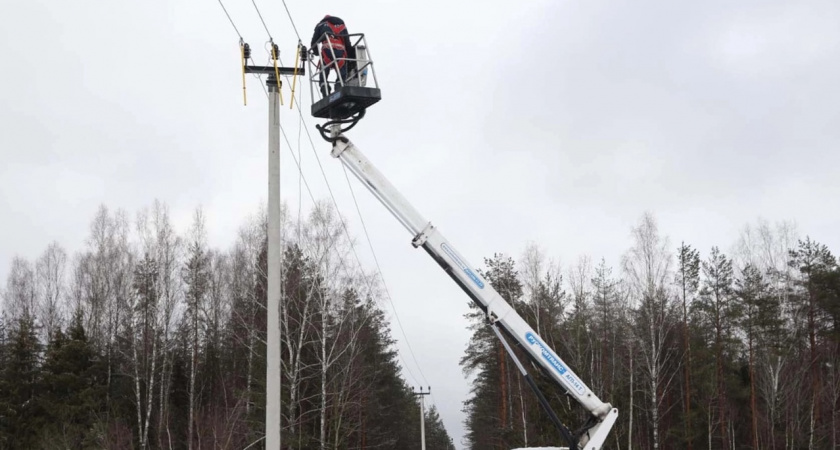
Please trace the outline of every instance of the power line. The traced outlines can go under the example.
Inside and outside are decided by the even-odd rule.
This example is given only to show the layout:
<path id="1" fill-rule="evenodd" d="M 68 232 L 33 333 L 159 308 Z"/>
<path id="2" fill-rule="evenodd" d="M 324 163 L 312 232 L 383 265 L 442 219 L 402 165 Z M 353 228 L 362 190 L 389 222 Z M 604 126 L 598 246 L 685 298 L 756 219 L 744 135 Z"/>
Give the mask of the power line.
<path id="1" fill-rule="evenodd" d="M 339 220 L 346 235 L 350 246 L 356 260 L 363 279 L 367 281 L 369 294 L 373 294 L 373 285 L 364 274 L 361 261 L 352 242 L 349 232 L 343 217 L 342 217 L 334 195 L 321 165 L 313 142 L 307 128 L 307 133 L 313 150 L 318 160 L 333 203 L 335 205 Z M 314 203 L 316 202 L 305 176 L 302 173 L 302 169 L 298 160 L 291 149 L 291 144 L 285 131 L 281 124 L 280 129 L 284 139 L 302 178 L 310 197 Z M 408 345 L 408 340 L 403 329 L 398 317 L 383 277 L 379 270 L 380 277 L 383 281 L 384 286 L 390 303 L 393 309 L 401 331 L 406 342 Z M 402 355 L 398 351 L 398 355 L 409 375 L 415 383 L 420 384 L 418 380 L 414 375 L 409 366 L 403 359 Z M 429 385 L 419 366 L 409 344 L 409 349 L 425 384 Z M 298 110 L 301 117 L 301 122 L 305 124 L 302 113 L 298 106 Z M 267 97 L 269 92 L 260 83 Z M 345 262 L 342 257 L 339 257 L 343 266 Z"/>
<path id="2" fill-rule="evenodd" d="M 241 33 L 239 32 L 232 19 L 222 2 L 221 0 L 218 0 L 219 3 L 234 29 L 241 41 L 243 39 Z"/>
<path id="3" fill-rule="evenodd" d="M 363 218 L 348 178 L 348 185 L 351 191 L 365 234 L 373 255 L 379 276 L 382 281 L 388 301 L 393 311 L 399 328 L 417 368 L 420 373 L 424 383 L 428 385 L 428 383 L 417 360 L 400 320 L 396 308 L 394 304 L 379 264 Z M 322 165 L 310 133 L 308 127 L 304 127 L 317 161 L 331 197 L 336 208 L 340 210 Z M 300 106 L 296 104 L 302 122 L 306 125 Z M 348 236 L 348 240 L 350 240 L 349 233 L 342 219 L 342 224 Z M 356 254 L 357 260 L 361 267 L 361 262 Z M 355 255 L 355 247 L 352 247 Z M 345 167 L 345 178 L 347 176 Z"/>
<path id="4" fill-rule="evenodd" d="M 286 4 L 285 0 L 282 0 L 283 5 L 286 11 L 295 32 L 298 38 L 298 41 L 301 42 L 301 38 L 299 33 L 293 20 L 290 12 Z"/>
<path id="5" fill-rule="evenodd" d="M 398 327 L 406 343 L 413 360 L 425 384 L 428 384 L 411 346 L 400 320 L 379 264 L 360 211 L 357 203 L 357 210 L 360 216 L 367 239 L 375 260 L 376 261 L 377 271 L 385 289 L 386 297 L 394 313 Z M 338 211 L 340 210 L 322 164 L 310 132 L 302 113 L 299 102 L 295 105 L 299 114 L 312 150 L 327 187 L 333 203 Z M 361 267 L 361 261 L 357 254 L 345 222 L 339 213 L 343 229 L 347 235 L 348 241 L 351 242 L 351 247 L 359 265 Z M 410 373 L 408 366 L 404 364 L 406 369 Z M 282 60 L 278 58 L 278 61 L 283 64 Z M 351 194 L 354 192 L 351 186 Z M 354 201 L 355 203 L 355 195 L 353 194 Z M 287 79 L 289 75 L 284 75 Z M 411 376 L 417 381 L 413 375 Z"/>
<path id="6" fill-rule="evenodd" d="M 252 3 L 255 8 L 258 15 L 269 37 L 273 42 L 273 39 L 269 30 L 258 7 L 255 1 L 256 0 L 252 0 Z"/>
<path id="7" fill-rule="evenodd" d="M 424 375 L 415 355 L 402 325 L 380 266 L 362 215 L 354 194 L 345 168 L 345 174 L 358 213 L 370 248 L 373 255 L 379 276 L 382 281 L 388 301 L 394 313 L 399 328 L 408 348 L 414 362 L 424 382 L 428 385 L 428 382 Z M 327 186 L 330 196 L 338 212 L 340 210 L 331 187 L 327 178 L 322 164 L 319 157 L 312 138 L 300 107 L 300 101 L 295 105 L 306 133 L 320 170 Z M 339 212 L 338 215 L 354 255 L 361 271 L 362 264 L 350 237 L 349 231 L 344 220 Z M 290 149 L 293 158 L 297 166 L 304 183 L 311 198 L 315 203 L 315 200 L 307 181 L 303 176 L 302 169 L 298 160 Z M 283 4 L 299 42 L 301 41 L 300 35 L 297 29 L 296 25 L 285 1 L 283 0 Z M 271 34 L 255 1 L 251 1 L 269 37 L 273 41 Z M 239 33 L 221 1 L 219 2 L 238 34 Z M 416 383 L 417 381 L 407 364 L 403 361 L 405 368 Z M 292 147 L 285 132 L 281 127 L 281 131 L 288 146 Z M 276 55 L 281 65 L 283 61 Z M 370 289 L 372 293 L 372 284 L 370 284 Z"/>
<path id="8" fill-rule="evenodd" d="M 385 282 L 374 248 L 366 227 L 365 222 L 354 193 L 347 171 L 346 167 L 342 165 L 347 182 L 357 211 L 367 240 L 373 256 L 377 270 L 381 278 L 389 300 L 391 299 L 390 293 Z M 407 338 L 403 332 L 408 348 L 421 376 L 428 386 L 428 382 L 421 369 L 420 365 L 417 361 L 415 355 Z M 392 301 L 391 305 L 394 310 L 395 317 L 401 330 L 403 330 L 403 328 Z"/>

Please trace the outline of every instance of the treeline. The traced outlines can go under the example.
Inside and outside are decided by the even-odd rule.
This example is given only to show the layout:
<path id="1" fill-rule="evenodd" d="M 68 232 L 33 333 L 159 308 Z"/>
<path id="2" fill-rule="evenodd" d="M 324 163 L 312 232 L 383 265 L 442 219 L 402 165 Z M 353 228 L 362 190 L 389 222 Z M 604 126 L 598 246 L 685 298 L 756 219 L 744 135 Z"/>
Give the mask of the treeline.
<path id="1" fill-rule="evenodd" d="M 762 221 L 745 229 L 731 248 L 696 249 L 686 243 L 671 245 L 658 229 L 653 217 L 647 213 L 632 230 L 633 244 L 623 255 L 619 269 L 584 257 L 562 272 L 536 245 L 528 248 L 519 262 L 501 254 L 486 260 L 483 274 L 602 400 L 619 408 L 619 418 L 606 447 L 613 449 L 825 449 L 838 447 L 838 402 L 840 398 L 840 268 L 829 249 L 806 236 L 801 238 L 790 224 L 771 225 Z M 470 344 L 461 364 L 472 380 L 471 397 L 465 402 L 467 442 L 469 449 L 506 449 L 528 446 L 565 445 L 477 308 L 468 316 L 474 328 Z M 530 363 L 528 367 L 562 421 L 570 427 L 582 426 L 587 418 L 581 407 Z M 523 351 L 517 347 L 518 358 L 528 361 Z"/>
<path id="2" fill-rule="evenodd" d="M 232 248 L 224 251 L 208 247 L 203 214 L 198 209 L 188 233 L 175 232 L 166 206 L 157 202 L 130 219 L 126 212 L 101 208 L 93 219 L 84 249 L 71 257 L 55 242 L 34 262 L 14 257 L 2 297 L 3 313 L 0 317 L 0 449 L 199 449 L 263 449 L 265 398 L 267 223 L 262 213 L 245 221 Z M 337 214 L 328 206 L 319 203 L 305 219 L 284 216 L 284 238 L 282 330 L 282 436 L 284 449 L 420 449 L 419 406 L 409 385 L 400 377 L 396 350 L 381 308 L 375 280 L 351 259 L 348 238 Z M 425 417 L 427 449 L 455 450 L 433 406 Z"/>

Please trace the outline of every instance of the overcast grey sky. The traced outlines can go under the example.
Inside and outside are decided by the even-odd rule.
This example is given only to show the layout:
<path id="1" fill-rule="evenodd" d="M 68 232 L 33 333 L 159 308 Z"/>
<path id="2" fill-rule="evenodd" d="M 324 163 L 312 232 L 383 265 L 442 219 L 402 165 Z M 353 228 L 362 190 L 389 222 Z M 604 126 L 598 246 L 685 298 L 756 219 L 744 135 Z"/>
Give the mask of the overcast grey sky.
<path id="1" fill-rule="evenodd" d="M 615 263 L 630 243 L 629 230 L 645 209 L 654 213 L 674 245 L 683 239 L 706 253 L 713 244 L 728 248 L 746 222 L 795 219 L 800 230 L 840 253 L 839 170 L 840 162 L 840 1 L 820 1 L 481 1 L 287 1 L 302 37 L 308 44 L 314 25 L 325 13 L 344 17 L 351 32 L 366 32 L 384 98 L 349 135 L 395 185 L 476 265 L 496 251 L 517 257 L 531 240 L 567 265 L 583 253 Z M 5 280 L 13 254 L 33 259 L 54 239 L 71 252 L 81 249 L 93 214 L 100 204 L 134 213 L 157 198 L 169 204 L 179 228 L 185 230 L 193 208 L 204 205 L 211 244 L 226 249 L 234 240 L 237 227 L 267 199 L 266 101 L 258 80 L 248 76 L 248 107 L 242 105 L 238 39 L 217 1 L 152 0 L 143 2 L 8 0 L 0 17 L 0 280 Z M 459 448 L 463 431 L 461 407 L 469 389 L 457 363 L 467 345 L 466 298 L 424 253 L 410 247 L 410 235 L 354 180 L 354 187 L 386 280 L 407 335 L 447 427 Z M 305 116 L 338 203 L 357 237 L 364 237 L 340 166 Z M 226 0 L 225 5 L 259 61 L 267 59 L 262 44 L 268 39 L 250 0 Z M 256 1 L 288 65 L 297 39 L 280 1 Z M 305 133 L 302 145 L 304 173 L 318 199 L 329 195 Z M 283 142 L 283 195 L 289 205 L 298 206 L 297 171 Z M 297 152 L 297 114 L 284 108 L 282 121 Z M 373 261 L 365 244 L 358 249 L 365 262 Z M 305 108 L 309 107 L 309 86 L 303 84 Z M 405 352 L 401 332 L 393 332 Z M 304 210 L 312 203 L 304 194 Z"/>

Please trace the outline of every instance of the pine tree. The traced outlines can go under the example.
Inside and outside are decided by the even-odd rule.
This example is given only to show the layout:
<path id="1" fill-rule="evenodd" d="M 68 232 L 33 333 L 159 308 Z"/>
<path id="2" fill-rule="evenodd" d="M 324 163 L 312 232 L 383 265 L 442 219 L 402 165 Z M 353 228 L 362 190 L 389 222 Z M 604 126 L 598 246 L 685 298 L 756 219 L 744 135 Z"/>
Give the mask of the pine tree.
<path id="1" fill-rule="evenodd" d="M 598 368 L 592 372 L 590 387 L 602 398 L 612 398 L 616 361 L 614 350 L 619 341 L 617 322 L 618 324 L 618 281 L 612 277 L 612 268 L 607 266 L 606 262 L 603 258 L 595 270 L 595 276 L 591 281 L 593 289 L 593 308 L 596 313 L 595 325 L 591 331 L 593 335 L 598 356 L 592 363 Z"/>
<path id="2" fill-rule="evenodd" d="M 796 283 L 800 290 L 799 294 L 801 309 L 805 311 L 807 319 L 808 353 L 807 363 L 811 383 L 808 440 L 810 449 L 822 445 L 821 433 L 817 433 L 821 423 L 819 403 L 822 392 L 821 356 L 820 349 L 822 337 L 831 327 L 828 323 L 837 323 L 836 312 L 840 309 L 837 305 L 840 289 L 840 283 L 836 282 L 838 269 L 836 259 L 826 247 L 806 237 L 806 241 L 799 241 L 798 248 L 790 252 L 789 266 L 799 271 L 800 276 Z M 832 410 L 836 408 L 832 404 Z"/>
<path id="3" fill-rule="evenodd" d="M 698 251 L 683 243 L 677 250 L 677 258 L 678 264 L 676 278 L 676 283 L 682 304 L 683 322 L 683 356 L 684 378 L 684 441 L 687 449 L 691 450 L 695 436 L 692 426 L 691 399 L 691 353 L 689 321 L 689 313 L 695 296 L 699 288 L 700 260 Z"/>
<path id="4" fill-rule="evenodd" d="M 742 271 L 742 276 L 736 282 L 735 292 L 741 303 L 741 309 L 745 312 L 742 324 L 747 336 L 749 382 L 750 388 L 751 441 L 754 449 L 759 448 L 758 414 L 757 405 L 755 361 L 756 344 L 762 340 L 759 333 L 761 325 L 766 324 L 769 315 L 775 313 L 769 293 L 769 285 L 756 267 L 748 264 Z"/>
<path id="5" fill-rule="evenodd" d="M 470 396 L 464 403 L 464 410 L 467 414 L 466 425 L 467 432 L 465 438 L 470 448 L 479 449 L 509 448 L 512 424 L 509 420 L 512 402 L 510 375 L 516 373 L 515 367 L 509 362 L 504 348 L 486 322 L 484 313 L 473 303 L 471 312 L 466 315 L 471 324 L 470 328 L 473 332 L 466 353 L 461 360 L 461 365 L 466 376 L 474 375 Z M 517 305 L 522 295 L 522 285 L 518 278 L 513 260 L 508 257 L 496 254 L 493 259 L 486 259 L 487 270 L 480 272 L 500 295 L 513 305 Z"/>
<path id="6" fill-rule="evenodd" d="M 704 277 L 704 285 L 699 299 L 696 304 L 697 309 L 702 312 L 713 333 L 712 344 L 716 368 L 715 377 L 717 416 L 720 434 L 719 446 L 723 449 L 730 448 L 727 411 L 727 375 L 729 368 L 727 357 L 734 354 L 732 347 L 734 326 L 737 322 L 741 313 L 738 303 L 733 299 L 733 275 L 732 261 L 719 251 L 718 247 L 713 247 L 707 260 L 702 262 L 702 269 Z"/>

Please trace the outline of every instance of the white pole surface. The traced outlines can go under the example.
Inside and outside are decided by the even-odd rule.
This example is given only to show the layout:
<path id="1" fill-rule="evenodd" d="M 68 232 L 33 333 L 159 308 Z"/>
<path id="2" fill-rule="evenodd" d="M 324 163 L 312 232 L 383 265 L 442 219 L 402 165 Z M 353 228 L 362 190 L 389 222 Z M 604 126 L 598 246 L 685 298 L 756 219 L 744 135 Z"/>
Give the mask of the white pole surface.
<path id="1" fill-rule="evenodd" d="M 280 324 L 281 276 L 282 262 L 280 176 L 279 87 L 269 85 L 269 173 L 268 220 L 267 315 L 267 357 L 266 390 L 266 423 L 265 427 L 266 450 L 280 450 L 281 442 L 280 427 L 281 423 L 280 399 L 281 395 Z"/>
<path id="2" fill-rule="evenodd" d="M 421 415 L 420 413 L 421 427 L 421 450 L 426 450 L 425 441 L 425 434 L 424 421 L 425 423 L 424 416 L 424 395 L 421 394 L 420 397 Z"/>

